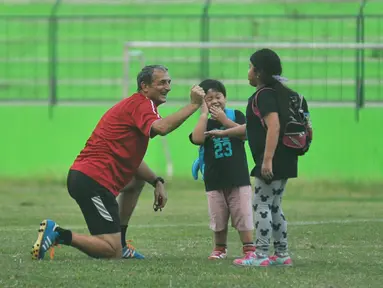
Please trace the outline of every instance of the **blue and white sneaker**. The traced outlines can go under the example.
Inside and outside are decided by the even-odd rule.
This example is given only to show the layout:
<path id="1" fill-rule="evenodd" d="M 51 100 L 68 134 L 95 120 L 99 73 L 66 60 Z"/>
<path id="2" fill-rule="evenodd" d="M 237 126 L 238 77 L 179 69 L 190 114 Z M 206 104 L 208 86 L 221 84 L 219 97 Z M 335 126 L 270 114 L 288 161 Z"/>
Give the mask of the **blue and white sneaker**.
<path id="1" fill-rule="evenodd" d="M 57 239 L 59 235 L 55 230 L 58 226 L 54 221 L 47 219 L 48 220 L 44 220 L 40 223 L 40 227 L 38 231 L 38 237 L 35 243 L 32 247 L 32 259 L 35 260 L 43 259 L 45 255 L 46 252 L 55 245 L 57 244 Z"/>
<path id="2" fill-rule="evenodd" d="M 131 240 L 127 240 L 129 241 L 126 241 L 126 245 L 122 250 L 122 258 L 125 259 L 133 259 L 131 258 L 140 259 L 145 259 L 145 257 L 136 250 L 134 246 L 130 244 L 131 242 Z"/>

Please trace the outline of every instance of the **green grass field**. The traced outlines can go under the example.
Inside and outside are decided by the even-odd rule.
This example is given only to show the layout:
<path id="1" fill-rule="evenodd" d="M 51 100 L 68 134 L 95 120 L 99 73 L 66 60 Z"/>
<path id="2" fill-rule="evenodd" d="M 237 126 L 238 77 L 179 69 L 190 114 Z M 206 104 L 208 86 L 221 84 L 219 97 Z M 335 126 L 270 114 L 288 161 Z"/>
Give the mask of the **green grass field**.
<path id="1" fill-rule="evenodd" d="M 383 236 L 382 182 L 303 182 L 314 177 L 327 179 L 329 173 L 333 178 L 369 175 L 378 180 L 381 159 L 379 145 L 366 143 L 364 155 L 356 148 L 359 142 L 352 137 L 365 138 L 378 123 L 379 110 L 362 113 L 363 124 L 351 125 L 353 114 L 339 110 L 316 111 L 319 140 L 314 158 L 305 158 L 318 164 L 309 166 L 306 179 L 289 181 L 284 200 L 284 211 L 289 222 L 289 244 L 295 266 L 290 268 L 242 269 L 230 264 L 234 258 L 241 255 L 241 245 L 236 232 L 231 228 L 229 234 L 229 259 L 217 263 L 206 260 L 212 248 L 212 233 L 208 227 L 207 201 L 201 182 L 179 179 L 167 184 L 169 199 L 168 206 L 160 214 L 152 211 L 152 190 L 146 187 L 130 224 L 128 239 L 148 258 L 143 261 L 114 261 L 94 260 L 69 247 L 56 248 L 55 260 L 31 261 L 30 249 L 35 240 L 40 221 L 47 217 L 55 220 L 64 227 L 82 233 L 88 233 L 79 208 L 66 192 L 64 181 L 53 181 L 51 176 L 44 181 L 31 180 L 33 172 L 48 171 L 60 178 L 74 155 L 104 108 L 58 107 L 55 111 L 55 121 L 48 121 L 44 108 L 28 109 L 4 107 L 3 118 L 12 123 L 5 131 L 3 175 L 13 175 L 12 179 L 0 179 L 0 240 L 0 287 L 249 287 L 338 288 L 383 287 L 383 256 L 381 240 Z M 199 41 L 201 6 L 196 4 L 120 5 L 65 5 L 59 11 L 58 48 L 58 100 L 118 100 L 122 97 L 123 57 L 123 43 L 127 41 Z M 283 5 L 269 2 L 261 5 L 218 4 L 212 1 L 210 35 L 211 41 L 272 42 L 355 42 L 355 18 L 327 18 L 303 19 L 301 15 L 355 15 L 358 9 L 358 1 L 343 3 L 295 3 Z M 0 100 L 48 100 L 48 15 L 51 6 L 45 4 L 13 5 L 8 0 L 0 7 Z M 346 50 L 332 51 L 278 49 L 284 63 L 284 75 L 291 79 L 291 87 L 298 89 L 310 101 L 353 101 L 355 97 L 355 52 Z M 173 78 L 172 99 L 186 99 L 189 87 L 200 77 L 200 51 L 196 49 L 140 49 L 147 63 L 161 63 L 167 65 Z M 230 100 L 246 100 L 254 90 L 246 84 L 248 58 L 252 50 L 210 50 L 210 76 L 225 80 Z M 381 51 L 366 50 L 366 100 L 383 101 Z M 188 171 L 192 153 L 185 148 L 187 137 L 191 125 L 170 136 L 173 158 L 180 163 L 175 169 Z M 381 43 L 383 20 L 372 16 L 366 19 L 366 42 Z M 136 58 L 130 66 L 129 93 L 135 89 L 134 80 L 141 63 Z M 162 153 L 162 145 L 152 146 L 149 154 L 157 171 L 166 171 L 161 161 L 154 161 L 154 153 Z M 371 0 L 366 7 L 366 15 L 383 12 L 383 2 Z M 30 139 L 26 148 L 21 145 Z M 281 19 L 273 14 L 284 15 Z"/>
<path id="2" fill-rule="evenodd" d="M 168 4 L 147 6 L 141 5 L 72 5 L 64 4 L 59 10 L 60 19 L 58 23 L 58 100 L 116 100 L 121 98 L 123 77 L 123 44 L 128 41 L 200 41 L 201 4 Z M 356 27 L 357 2 L 344 3 L 266 4 L 249 9 L 248 5 L 213 4 L 211 8 L 210 40 L 220 42 L 294 42 L 355 42 Z M 51 5 L 5 5 L 0 12 L 0 88 L 0 99 L 9 100 L 48 99 L 48 15 Z M 353 101 L 355 97 L 355 50 L 310 50 L 282 49 L 277 51 L 281 55 L 284 65 L 284 75 L 291 79 L 291 87 L 297 89 L 309 99 L 319 101 Z M 191 85 L 200 80 L 200 49 L 137 49 L 144 53 L 145 63 L 162 63 L 168 66 L 173 79 L 173 98 L 186 99 Z M 229 97 L 234 100 L 246 100 L 253 91 L 246 82 L 249 55 L 254 51 L 247 49 L 221 49 L 210 51 L 210 77 L 221 79 L 227 82 Z M 366 50 L 366 100 L 382 101 L 381 51 Z M 366 42 L 381 43 L 381 18 L 371 15 L 366 21 Z M 129 93 L 135 90 L 135 76 L 140 67 L 140 63 L 136 57 L 129 67 Z M 383 10 L 382 3 L 374 0 L 365 7 L 367 15 Z M 323 15 L 305 19 L 303 15 Z"/>
<path id="3" fill-rule="evenodd" d="M 152 211 L 152 193 L 149 188 L 144 191 L 130 224 L 129 237 L 148 259 L 141 261 L 114 261 L 94 260 L 69 247 L 56 248 L 55 260 L 32 261 L 29 253 L 36 236 L 39 222 L 46 217 L 56 220 L 60 224 L 77 232 L 87 233 L 86 226 L 79 209 L 69 196 L 62 183 L 15 181 L 3 180 L 0 186 L 0 217 L 3 223 L 0 229 L 1 244 L 0 249 L 0 287 L 217 287 L 315 287 L 338 288 L 382 287 L 383 257 L 381 242 L 383 235 L 383 221 L 381 183 L 372 184 L 344 183 L 306 183 L 295 180 L 289 183 L 284 199 L 284 211 L 289 222 L 289 243 L 295 266 L 290 268 L 243 269 L 232 266 L 231 261 L 241 253 L 241 247 L 236 231 L 229 229 L 229 259 L 217 262 L 208 262 L 207 257 L 212 247 L 212 236 L 208 226 L 207 202 L 200 182 L 179 181 L 168 184 L 169 201 L 167 207 L 160 214 Z"/>

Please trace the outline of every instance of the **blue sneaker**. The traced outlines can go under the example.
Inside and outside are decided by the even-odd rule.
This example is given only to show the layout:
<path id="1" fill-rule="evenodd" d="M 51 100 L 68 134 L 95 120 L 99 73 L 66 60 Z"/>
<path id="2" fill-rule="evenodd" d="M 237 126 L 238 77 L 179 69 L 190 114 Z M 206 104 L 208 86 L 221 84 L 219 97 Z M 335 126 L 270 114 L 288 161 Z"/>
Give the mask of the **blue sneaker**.
<path id="1" fill-rule="evenodd" d="M 131 242 L 131 240 L 127 240 L 129 241 L 126 241 L 126 245 L 122 250 L 122 258 L 127 259 L 133 259 L 131 258 L 140 259 L 145 259 L 145 257 L 136 250 L 134 246 L 130 244 Z"/>
<path id="2" fill-rule="evenodd" d="M 45 255 L 46 252 L 55 245 L 57 244 L 56 242 L 59 234 L 55 230 L 58 226 L 54 221 L 50 220 L 46 219 L 48 220 L 43 220 L 40 224 L 40 228 L 38 231 L 38 237 L 35 243 L 32 247 L 32 259 L 35 260 L 43 259 Z"/>

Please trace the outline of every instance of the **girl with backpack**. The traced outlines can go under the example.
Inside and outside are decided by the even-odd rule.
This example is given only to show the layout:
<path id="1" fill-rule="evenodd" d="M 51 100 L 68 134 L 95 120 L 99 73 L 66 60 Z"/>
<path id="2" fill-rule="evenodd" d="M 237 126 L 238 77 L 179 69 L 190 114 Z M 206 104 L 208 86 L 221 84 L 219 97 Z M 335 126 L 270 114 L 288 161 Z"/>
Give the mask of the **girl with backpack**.
<path id="1" fill-rule="evenodd" d="M 247 135 L 248 143 L 256 165 L 250 174 L 255 177 L 255 196 L 253 200 L 253 205 L 256 234 L 256 253 L 250 256 L 235 260 L 235 265 L 246 266 L 268 266 L 273 265 L 292 266 L 292 261 L 288 251 L 287 224 L 281 205 L 286 185 L 288 179 L 297 177 L 298 163 L 298 156 L 303 155 L 308 151 L 312 138 L 312 132 L 307 103 L 305 99 L 282 83 L 286 80 L 280 76 L 282 72 L 282 66 L 279 56 L 273 51 L 269 49 L 261 49 L 251 55 L 248 74 L 249 85 L 256 87 L 256 92 L 249 98 L 246 113 L 246 124 L 241 126 L 221 131 L 210 131 L 205 134 L 216 137 Z M 269 256 L 271 237 L 273 237 L 274 254 Z"/>

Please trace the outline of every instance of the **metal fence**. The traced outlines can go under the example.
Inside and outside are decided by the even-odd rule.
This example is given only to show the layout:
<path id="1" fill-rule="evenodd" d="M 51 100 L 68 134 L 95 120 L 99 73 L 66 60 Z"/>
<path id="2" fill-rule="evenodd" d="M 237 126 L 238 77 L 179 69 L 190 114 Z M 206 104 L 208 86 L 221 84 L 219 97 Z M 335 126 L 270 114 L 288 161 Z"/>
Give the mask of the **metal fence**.
<path id="1" fill-rule="evenodd" d="M 203 15 L 88 16 L 56 16 L 54 12 L 50 17 L 14 16 L 0 16 L 0 101 L 48 101 L 52 104 L 68 101 L 114 101 L 122 97 L 123 68 L 123 46 L 126 41 L 154 41 L 277 42 L 301 43 L 305 42 L 342 43 L 359 42 L 380 43 L 383 37 L 382 29 L 383 15 L 363 15 L 362 9 L 358 15 L 213 15 L 209 16 L 206 6 Z M 379 49 L 373 49 L 353 51 L 307 51 L 303 53 L 293 50 L 283 50 L 282 57 L 286 74 L 291 79 L 308 79 L 308 82 L 293 88 L 306 90 L 307 97 L 313 100 L 331 102 L 356 102 L 361 107 L 365 101 L 383 102 L 383 81 L 381 76 L 383 52 Z M 185 55 L 184 51 L 173 49 L 163 53 L 145 55 L 145 63 L 161 62 L 169 67 L 176 86 L 177 78 L 189 77 L 198 79 L 213 77 L 226 80 L 225 73 L 221 71 L 222 63 L 226 63 L 226 69 L 238 71 L 230 76 L 235 80 L 246 76 L 249 55 L 235 55 L 235 51 L 223 51 L 218 55 L 210 55 L 207 50 L 195 51 Z M 248 95 L 235 95 L 232 100 L 245 100 Z"/>

